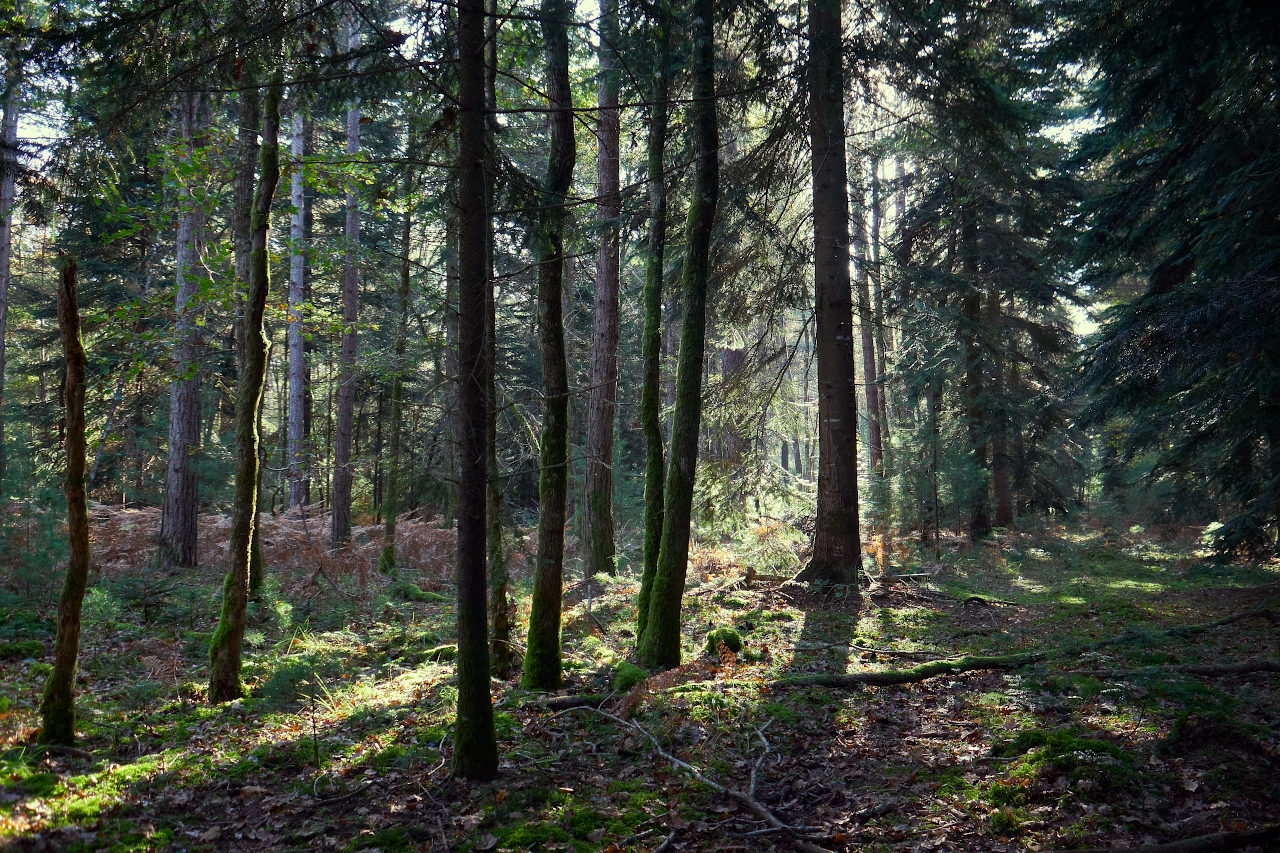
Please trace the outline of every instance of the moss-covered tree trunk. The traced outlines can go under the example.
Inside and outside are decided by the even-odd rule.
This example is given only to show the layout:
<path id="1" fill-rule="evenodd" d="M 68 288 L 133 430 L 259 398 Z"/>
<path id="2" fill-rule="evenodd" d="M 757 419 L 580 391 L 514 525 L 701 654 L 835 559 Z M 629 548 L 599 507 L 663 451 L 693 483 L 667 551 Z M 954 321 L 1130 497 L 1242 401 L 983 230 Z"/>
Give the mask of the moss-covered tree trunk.
<path id="1" fill-rule="evenodd" d="M 600 229 L 596 268 L 584 483 L 584 545 L 587 576 L 616 573 L 612 496 L 613 488 L 613 453 L 618 375 L 620 230 L 618 220 L 621 210 L 619 145 L 620 141 L 619 94 L 621 70 L 616 54 L 619 39 L 618 0 L 603 0 L 600 28 L 597 131 L 598 145 L 597 170 L 597 219 Z"/>
<path id="2" fill-rule="evenodd" d="M 522 682 L 527 689 L 558 689 L 561 677 L 560 643 L 567 466 L 568 377 L 565 350 L 562 301 L 564 264 L 563 240 L 566 196 L 570 188 L 576 156 L 569 76 L 567 22 L 572 8 L 566 0 L 542 0 L 541 23 L 544 39 L 547 89 L 550 109 L 551 142 L 548 167 L 541 199 L 541 214 L 538 229 L 538 312 L 544 400 L 539 479 L 540 512 L 537 535 L 534 588 Z"/>
<path id="3" fill-rule="evenodd" d="M 797 580 L 835 584 L 857 584 L 861 563 L 857 469 L 857 403 L 853 347 L 851 290 L 849 268 L 849 224 L 843 106 L 844 80 L 841 57 L 841 21 L 839 0 L 810 0 L 808 7 L 810 46 L 810 128 L 814 208 L 815 294 L 819 448 L 817 502 L 812 558 Z"/>
<path id="4" fill-rule="evenodd" d="M 493 720 L 486 610 L 486 400 L 483 375 L 487 291 L 491 288 L 484 169 L 484 0 L 460 0 L 457 7 L 459 63 L 458 67 L 459 115 L 457 161 L 458 282 L 459 302 L 458 343 L 459 373 L 457 419 L 460 439 L 457 538 L 457 632 L 458 636 L 457 683 L 458 695 L 453 764 L 456 774 L 470 780 L 490 780 L 497 774 L 498 754 Z"/>
<path id="5" fill-rule="evenodd" d="M 89 574 L 90 548 L 85 478 L 86 468 L 85 417 L 84 413 L 86 356 L 81 338 L 77 298 L 77 268 L 75 260 L 59 256 L 61 267 L 57 303 L 58 319 L 66 365 L 64 392 L 66 473 L 64 487 L 66 500 L 70 553 L 67 572 L 59 602 L 54 668 L 46 684 L 41 705 L 42 725 L 40 740 L 45 743 L 71 745 L 75 738 L 74 689 L 81 624 L 81 610 Z"/>
<path id="6" fill-rule="evenodd" d="M 682 273 L 682 298 L 684 314 L 677 368 L 676 393 L 666 485 L 660 553 L 649 605 L 649 614 L 639 652 L 640 663 L 651 669 L 667 669 L 680 665 L 680 617 L 688 559 L 692 503 L 698 453 L 707 286 L 710 266 L 710 243 L 719 194 L 718 141 L 714 78 L 714 0 L 694 0 L 692 7 L 692 47 L 690 67 L 693 80 L 693 96 L 687 119 L 694 145 L 695 167 L 685 230 L 686 251 Z"/>
<path id="7" fill-rule="evenodd" d="M 649 183 L 650 214 L 643 298 L 644 322 L 642 336 L 642 383 L 640 405 L 640 421 L 646 444 L 646 459 L 643 512 L 643 566 L 636 615 L 636 643 L 638 648 L 647 627 L 653 582 L 657 569 L 663 520 L 665 458 L 661 417 L 662 308 L 665 265 L 667 194 L 664 166 L 666 140 L 668 131 L 668 104 L 671 62 L 671 18 L 668 4 L 662 0 L 657 5 L 653 31 L 656 37 L 656 55 L 647 147 L 647 176 Z"/>
<path id="8" fill-rule="evenodd" d="M 259 170 L 259 182 L 252 208 L 248 290 L 245 296 L 240 345 L 242 356 L 235 401 L 236 473 L 229 550 L 229 570 L 225 580 L 219 623 L 210 642 L 211 671 L 209 693 L 210 702 L 217 703 L 233 700 L 241 696 L 240 673 L 241 649 L 245 627 L 252 543 L 257 520 L 257 499 L 259 483 L 258 413 L 265 378 L 266 342 L 263 332 L 263 318 L 269 287 L 268 241 L 271 205 L 279 178 L 278 130 L 281 80 L 278 74 L 264 97 Z"/>

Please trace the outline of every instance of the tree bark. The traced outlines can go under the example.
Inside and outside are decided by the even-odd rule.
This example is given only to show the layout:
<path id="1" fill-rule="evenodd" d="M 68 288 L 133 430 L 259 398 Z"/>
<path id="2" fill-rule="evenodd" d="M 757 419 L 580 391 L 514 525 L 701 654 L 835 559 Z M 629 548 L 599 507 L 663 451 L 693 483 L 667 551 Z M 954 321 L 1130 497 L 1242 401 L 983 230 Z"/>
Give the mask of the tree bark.
<path id="1" fill-rule="evenodd" d="M 990 433 L 992 488 L 995 510 L 994 526 L 1002 528 L 1012 527 L 1014 523 L 1014 510 L 1010 459 L 1008 443 L 1008 420 L 1003 405 L 1004 391 L 1004 369 L 1001 347 L 997 345 L 992 356 L 991 394 L 993 405 L 988 405 L 991 428 Z M 997 340 L 1000 334 L 1001 296 L 993 285 L 988 292 L 986 324 L 989 333 Z"/>
<path id="2" fill-rule="evenodd" d="M 817 383 L 818 387 L 819 461 L 816 519 L 812 558 L 796 580 L 857 585 L 861 566 L 857 471 L 857 399 L 852 337 L 852 304 L 849 270 L 849 216 L 843 112 L 843 72 L 840 49 L 841 23 L 839 0 L 809 0 L 810 60 L 809 73 L 814 219 Z"/>
<path id="3" fill-rule="evenodd" d="M 45 686 L 41 707 L 42 725 L 40 740 L 45 743 L 71 746 L 75 738 L 74 692 L 83 599 L 87 585 L 90 562 L 90 545 L 85 484 L 86 460 L 85 420 L 84 412 L 86 356 L 81 338 L 77 296 L 77 268 L 75 260 L 59 255 L 61 266 L 57 309 L 66 367 L 64 390 L 66 473 L 64 489 L 66 499 L 70 553 L 66 577 L 59 602 L 54 668 Z"/>
<path id="4" fill-rule="evenodd" d="M 564 538 L 566 512 L 568 384 L 563 323 L 564 230 L 566 215 L 565 199 L 571 185 L 576 156 L 569 75 L 567 22 L 572 10 L 567 0 L 542 0 L 541 20 L 544 42 L 551 142 L 547 172 L 541 198 L 541 215 L 538 227 L 538 311 L 544 403 L 541 437 L 539 492 L 540 504 L 533 594 L 522 683 L 526 689 L 558 689 L 561 678 L 560 644 Z"/>
<path id="5" fill-rule="evenodd" d="M 484 0 L 459 0 L 457 9 L 459 56 L 458 198 L 457 203 L 459 302 L 459 401 L 457 416 L 461 450 L 459 457 L 457 573 L 458 592 L 457 613 L 458 653 L 456 675 L 458 694 L 453 767 L 459 777 L 484 782 L 497 775 L 498 755 L 493 719 L 486 614 L 486 399 L 483 376 L 486 300 L 490 288 L 487 215 L 485 197 Z"/>
<path id="6" fill-rule="evenodd" d="M 289 483 L 288 507 L 306 505 L 308 492 L 307 477 L 309 472 L 306 444 L 306 397 L 307 389 L 305 323 L 307 248 L 305 221 L 306 207 L 305 168 L 304 164 L 307 119 L 299 105 L 292 119 L 291 148 L 292 165 L 291 182 L 291 197 L 292 209 L 290 224 L 291 251 L 288 296 L 288 424 L 287 447 Z"/>
<path id="7" fill-rule="evenodd" d="M 671 70 L 671 14 L 666 0 L 658 0 L 653 25 L 657 41 L 647 149 L 647 172 L 649 200 L 648 248 L 643 296 L 644 320 L 642 335 L 642 384 L 640 404 L 640 421 L 646 444 L 646 460 L 643 517 L 643 566 L 636 618 L 636 643 L 638 647 L 646 631 L 653 581 L 657 571 L 664 512 L 664 453 L 661 411 L 661 374 L 667 204 L 667 191 L 664 164 L 668 124 L 668 104 Z"/>
<path id="8" fill-rule="evenodd" d="M 271 205 L 279 178 L 278 126 L 281 77 L 280 73 L 266 91 L 262 124 L 259 183 L 252 207 L 249 278 L 241 328 L 242 364 L 236 387 L 236 476 L 229 549 L 230 567 L 224 583 L 222 604 L 218 626 L 210 642 L 211 669 L 209 699 L 216 704 L 238 698 L 241 694 L 239 673 L 249 586 L 249 569 L 254 531 L 257 525 L 257 496 L 259 483 L 258 416 L 265 376 L 266 341 L 263 335 L 263 317 L 269 289 L 268 239 Z"/>
<path id="9" fill-rule="evenodd" d="M 877 410 L 875 414 L 881 439 L 882 457 L 882 476 L 888 476 L 890 444 L 886 381 L 887 355 L 892 337 L 886 319 L 883 285 L 882 253 L 881 249 L 883 209 L 880 175 L 880 158 L 872 157 L 870 175 L 870 235 L 868 256 L 872 290 L 873 329 L 876 349 Z"/>
<path id="10" fill-rule="evenodd" d="M 4 408 L 7 330 L 12 257 L 13 216 L 16 199 L 17 148 L 18 136 L 17 132 L 20 101 L 21 60 L 17 52 L 16 38 L 6 61 L 4 79 L 5 96 L 3 119 L 0 123 L 0 485 L 4 484 L 7 462 L 4 434 Z M 15 4 L 15 12 L 20 12 L 21 2 Z"/>
<path id="11" fill-rule="evenodd" d="M 179 195 L 180 212 L 175 251 L 176 314 L 173 368 L 175 376 L 170 385 L 169 457 L 159 539 L 159 562 L 162 568 L 195 566 L 197 562 L 198 514 L 198 471 L 196 460 L 199 449 L 201 408 L 199 380 L 201 337 L 192 316 L 198 281 L 197 271 L 204 214 L 189 185 L 183 186 Z M 192 164 L 200 128 L 200 94 L 183 94 L 180 118 L 187 164 Z"/>
<path id="12" fill-rule="evenodd" d="M 981 307 L 982 295 L 979 283 L 978 234 L 971 201 L 965 200 L 961 208 L 961 260 L 967 288 L 962 301 L 962 322 L 961 337 L 965 344 L 966 362 L 964 393 L 966 421 L 972 461 L 977 477 L 969 497 L 970 510 L 969 531 L 971 539 L 977 540 L 991 533 L 988 491 L 988 426 L 985 410 L 984 366 L 981 346 L 978 335 L 983 323 Z"/>
<path id="13" fill-rule="evenodd" d="M 352 446 L 358 369 L 356 364 L 359 287 L 360 213 L 356 186 L 351 182 L 346 191 L 345 253 L 342 297 L 343 316 L 334 446 L 334 460 L 330 523 L 330 546 L 336 548 L 348 541 L 351 525 L 351 501 L 353 477 Z M 360 150 L 359 110 L 357 98 L 347 112 L 346 131 L 346 153 L 353 158 Z M 361 39 L 353 14 L 347 21 L 348 50 L 354 52 L 360 48 Z M 354 58 L 349 65 L 354 70 L 356 66 Z"/>
<path id="14" fill-rule="evenodd" d="M 598 145 L 597 178 L 597 220 L 601 229 L 596 268 L 589 403 L 588 409 L 584 509 L 585 559 L 588 578 L 600 573 L 616 574 L 615 543 L 612 510 L 613 473 L 612 468 L 618 372 L 617 364 L 619 329 L 619 221 L 621 202 L 619 179 L 619 96 L 620 74 L 616 53 L 619 39 L 618 0 L 603 0 L 600 28 L 597 131 Z"/>
<path id="15" fill-rule="evenodd" d="M 877 414 L 879 410 L 878 392 L 879 388 L 877 366 L 875 356 L 874 329 L 871 307 L 868 242 L 866 224 L 862 209 L 864 205 L 860 180 L 854 185 L 859 197 L 854 219 L 855 223 L 854 241 L 856 246 L 855 265 L 857 284 L 857 306 L 864 390 L 868 427 L 868 459 L 870 472 L 877 477 L 883 474 L 883 449 L 881 432 Z"/>
<path id="16" fill-rule="evenodd" d="M 514 663 L 511 636 L 510 576 L 503 541 L 502 508 L 502 485 L 497 454 L 497 399 L 495 378 L 497 353 L 496 302 L 495 288 L 491 284 L 486 291 L 485 361 L 484 376 L 486 399 L 486 464 L 487 482 L 486 495 L 487 559 L 491 629 L 490 644 L 491 665 L 494 676 L 504 680 L 510 676 Z M 485 175 L 487 270 L 492 283 L 494 270 L 493 212 L 495 192 L 496 154 L 498 125 L 496 119 L 497 35 L 497 0 L 486 0 L 485 100 L 487 120 L 486 124 Z"/>
<path id="17" fill-rule="evenodd" d="M 644 634 L 638 650 L 641 664 L 651 669 L 669 669 L 680 664 L 680 618 L 689 551 L 692 503 L 698 455 L 706 320 L 706 298 L 710 267 L 710 246 L 719 193 L 719 143 L 715 96 L 714 0 L 693 0 L 691 68 L 693 90 L 687 118 L 694 149 L 694 176 L 686 223 L 686 251 L 682 272 L 682 299 L 684 311 L 676 379 L 676 394 L 666 486 L 660 551 Z"/>
<path id="18" fill-rule="evenodd" d="M 387 481 L 383 505 L 384 515 L 384 542 L 378 565 L 378 571 L 383 574 L 393 574 L 397 567 L 396 542 L 396 529 L 400 503 L 399 484 L 400 476 L 401 424 L 403 416 L 403 393 L 411 276 L 411 249 L 412 223 L 411 208 L 406 208 L 401 233 L 401 263 L 398 296 L 400 310 L 394 347 L 394 373 L 392 385 L 389 444 L 387 464 Z M 404 177 L 404 199 L 411 200 L 414 187 L 414 165 L 407 165 Z M 406 160 L 411 164 L 415 155 L 411 137 L 406 150 Z"/>

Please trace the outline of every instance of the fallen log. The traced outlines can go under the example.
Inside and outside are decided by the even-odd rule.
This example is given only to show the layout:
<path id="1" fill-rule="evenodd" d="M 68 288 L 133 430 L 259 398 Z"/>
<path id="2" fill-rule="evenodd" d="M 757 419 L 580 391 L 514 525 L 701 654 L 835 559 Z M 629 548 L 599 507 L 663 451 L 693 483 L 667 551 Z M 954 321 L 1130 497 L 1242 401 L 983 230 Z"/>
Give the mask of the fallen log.
<path id="1" fill-rule="evenodd" d="M 1211 853 L 1234 850 L 1249 846 L 1257 846 L 1262 847 L 1280 839 L 1280 824 L 1252 831 L 1234 832 L 1225 832 L 1189 838 L 1178 841 L 1162 844 L 1122 848 L 1118 847 L 1063 850 L 1062 853 L 1116 853 L 1116 851 L 1131 851 L 1143 853 Z"/>
<path id="2" fill-rule="evenodd" d="M 862 685 L 873 685 L 886 686 L 920 682 L 942 675 L 954 675 L 973 671 L 994 670 L 1011 670 L 1044 660 L 1049 656 L 1045 651 L 1003 656 L 969 656 L 953 659 L 931 661 L 906 669 L 851 673 L 827 673 L 792 676 L 773 681 L 768 685 L 773 688 L 800 687 L 804 686 L 851 687 Z"/>

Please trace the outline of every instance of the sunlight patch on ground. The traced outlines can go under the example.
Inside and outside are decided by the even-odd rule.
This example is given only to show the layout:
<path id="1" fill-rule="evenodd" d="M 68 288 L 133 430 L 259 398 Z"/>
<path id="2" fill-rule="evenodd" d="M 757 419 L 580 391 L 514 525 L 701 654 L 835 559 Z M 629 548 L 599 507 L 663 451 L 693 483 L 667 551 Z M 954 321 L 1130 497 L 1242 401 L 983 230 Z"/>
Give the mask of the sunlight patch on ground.
<path id="1" fill-rule="evenodd" d="M 1116 580 L 1106 582 L 1105 586 L 1115 589 L 1130 589 L 1153 593 L 1163 592 L 1166 588 L 1164 584 L 1128 579 Z"/>

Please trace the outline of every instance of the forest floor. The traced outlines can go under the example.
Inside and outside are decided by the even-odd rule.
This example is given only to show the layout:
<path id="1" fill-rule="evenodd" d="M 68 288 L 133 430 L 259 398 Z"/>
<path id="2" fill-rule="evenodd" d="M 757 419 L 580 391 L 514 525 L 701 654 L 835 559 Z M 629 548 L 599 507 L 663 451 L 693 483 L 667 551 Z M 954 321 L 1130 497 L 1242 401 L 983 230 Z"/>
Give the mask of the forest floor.
<path id="1" fill-rule="evenodd" d="M 1280 659 L 1280 563 L 1220 565 L 1197 553 L 1195 538 L 1178 542 L 1049 526 L 976 545 L 945 541 L 941 557 L 900 546 L 892 562 L 896 572 L 927 575 L 873 584 L 863 597 L 818 594 L 764 573 L 749 581 L 726 548 L 697 551 L 686 599 L 685 665 L 608 701 L 609 717 L 587 709 L 555 710 L 511 681 L 493 683 L 501 772 L 492 784 L 471 784 L 450 776 L 453 607 L 446 563 L 400 578 L 310 586 L 278 575 L 252 609 L 244 669 L 249 698 L 219 707 L 202 702 L 219 575 L 212 568 L 148 582 L 103 576 L 89 593 L 81 652 L 79 751 L 41 751 L 34 743 L 39 691 L 49 667 L 53 610 L 7 592 L 0 609 L 0 848 L 18 850 L 612 851 L 796 849 L 744 803 L 692 778 L 654 751 L 645 733 L 716 784 L 747 793 L 757 766 L 756 803 L 827 850 L 1032 851 L 1139 845 L 1280 823 L 1280 675 L 1266 671 L 1229 675 L 1176 671 L 1180 665 Z M 610 694 L 615 668 L 629 653 L 636 581 L 624 578 L 593 586 L 569 584 L 565 623 L 566 694 Z M 1048 656 L 1012 670 L 955 672 L 896 686 L 819 686 L 786 678 L 902 669 L 947 656 L 1037 651 Z M 741 653 L 703 654 L 706 632 L 733 626 L 746 641 Z M 1265 608 L 1273 613 L 1190 631 L 1167 631 Z"/>

